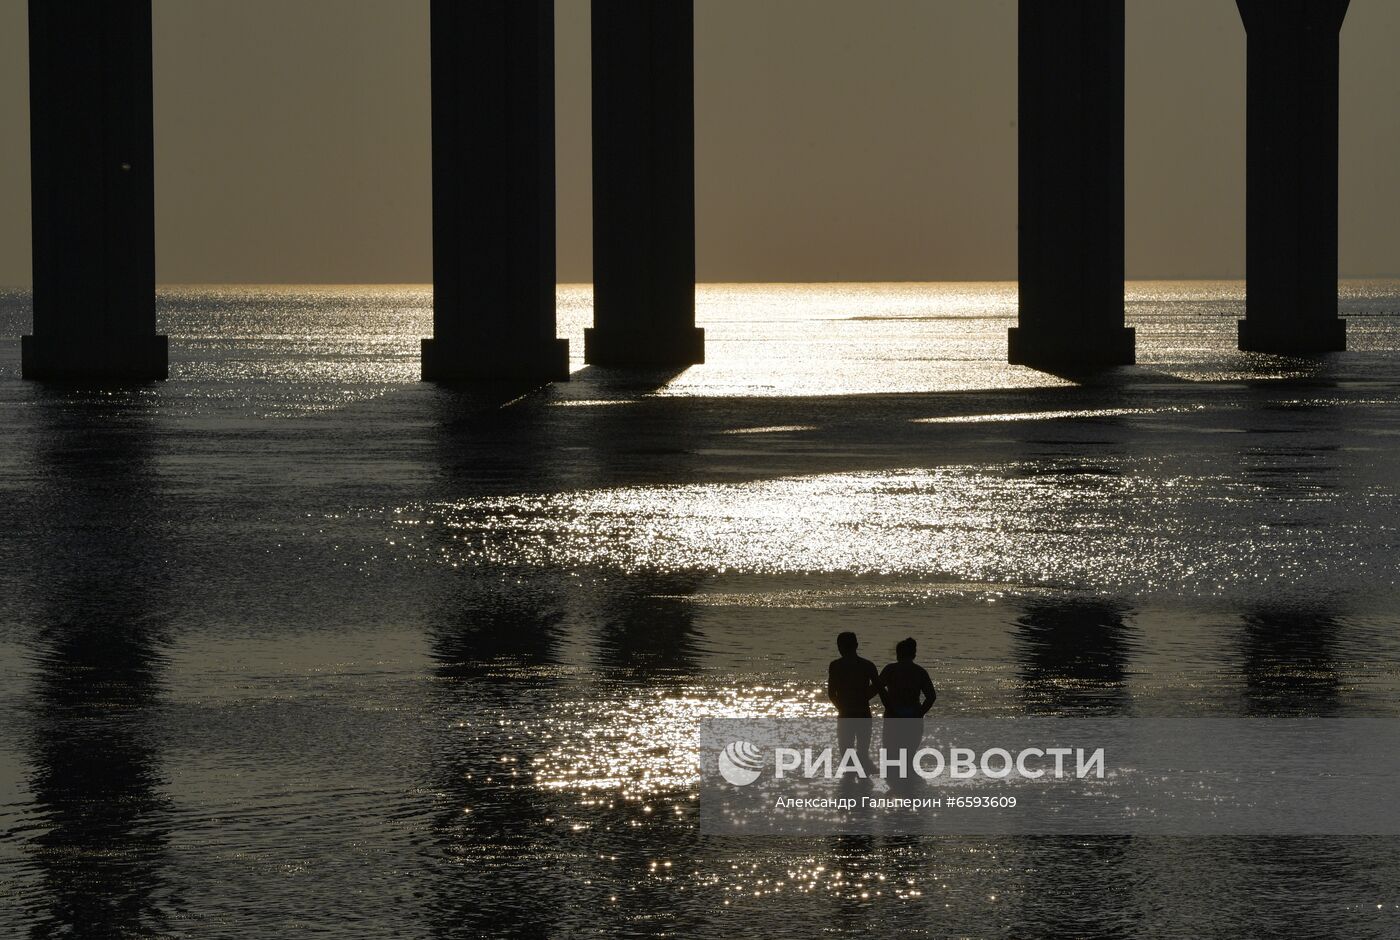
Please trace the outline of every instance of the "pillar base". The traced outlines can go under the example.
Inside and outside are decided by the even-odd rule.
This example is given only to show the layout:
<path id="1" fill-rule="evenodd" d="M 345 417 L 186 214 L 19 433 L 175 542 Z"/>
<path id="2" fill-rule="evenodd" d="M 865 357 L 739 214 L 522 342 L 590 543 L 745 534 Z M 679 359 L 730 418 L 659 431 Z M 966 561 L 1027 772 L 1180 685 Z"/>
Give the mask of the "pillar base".
<path id="1" fill-rule="evenodd" d="M 114 335 L 92 334 L 80 338 L 25 335 L 21 340 L 22 378 L 27 380 L 76 382 L 93 381 L 141 381 L 164 380 L 168 379 L 168 338 L 163 335 Z"/>
<path id="2" fill-rule="evenodd" d="M 1281 327 L 1243 319 L 1238 321 L 1238 348 L 1242 351 L 1262 352 L 1289 355 L 1304 355 L 1346 351 L 1346 321 L 1342 319 L 1333 319 L 1300 326 L 1289 325 Z"/>
<path id="3" fill-rule="evenodd" d="M 591 365 L 606 367 L 651 367 L 696 365 L 704 363 L 704 328 L 689 327 L 670 331 L 637 331 L 608 328 L 587 328 L 584 335 L 585 351 L 585 362 Z"/>
<path id="4" fill-rule="evenodd" d="M 503 344 L 500 340 L 468 341 L 447 341 L 425 337 L 421 344 L 421 380 L 443 383 L 485 381 L 566 381 L 570 378 L 568 340 L 559 338 Z"/>
<path id="5" fill-rule="evenodd" d="M 1024 327 L 1013 327 L 1008 330 L 1008 363 L 1016 365 L 1024 365 L 1048 371 L 1081 371 L 1135 364 L 1135 332 L 1133 328 L 1121 327 L 1086 335 L 1070 331 L 1028 329 Z"/>

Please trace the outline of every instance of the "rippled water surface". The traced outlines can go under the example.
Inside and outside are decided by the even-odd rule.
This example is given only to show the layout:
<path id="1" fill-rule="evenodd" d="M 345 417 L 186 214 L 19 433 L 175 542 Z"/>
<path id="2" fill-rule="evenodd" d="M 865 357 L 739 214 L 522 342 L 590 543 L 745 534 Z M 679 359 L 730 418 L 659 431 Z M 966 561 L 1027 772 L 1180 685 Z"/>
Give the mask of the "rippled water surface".
<path id="1" fill-rule="evenodd" d="M 561 288 L 561 328 L 576 356 L 574 381 L 545 388 L 442 389 L 416 382 L 418 338 L 430 332 L 430 292 L 416 288 L 169 288 L 158 314 L 173 349 L 169 383 L 108 391 L 21 383 L 17 336 L 28 329 L 28 296 L 0 293 L 0 934 L 206 937 L 316 930 L 335 936 L 671 935 L 1108 936 L 1400 936 L 1400 866 L 1395 839 L 920 838 L 733 839 L 698 834 L 693 735 L 705 716 L 827 714 L 821 687 L 835 632 L 855 628 L 872 659 L 912 634 L 939 686 L 942 714 L 1288 715 L 1395 714 L 1400 700 L 1400 283 L 1344 284 L 1351 353 L 1302 361 L 1234 352 L 1243 288 L 1234 283 L 1131 284 L 1128 308 L 1141 364 L 1082 383 L 1002 363 L 1015 285 L 716 285 L 700 290 L 708 364 L 678 373 L 627 374 L 585 367 L 578 358 L 592 303 L 587 288 Z"/>

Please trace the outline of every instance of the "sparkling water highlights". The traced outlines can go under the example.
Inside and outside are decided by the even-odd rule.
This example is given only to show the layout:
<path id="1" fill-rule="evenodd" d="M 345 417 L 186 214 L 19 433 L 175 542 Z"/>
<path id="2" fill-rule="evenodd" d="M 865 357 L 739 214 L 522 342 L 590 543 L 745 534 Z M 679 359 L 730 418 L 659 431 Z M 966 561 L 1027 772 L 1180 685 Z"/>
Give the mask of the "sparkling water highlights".
<path id="1" fill-rule="evenodd" d="M 1323 485 L 1280 501 L 1269 482 L 1234 482 L 1226 474 L 1175 474 L 1154 458 L 1118 459 L 1095 468 L 1078 465 L 1057 472 L 1053 462 L 798 477 L 749 483 L 635 487 L 552 495 L 500 497 L 396 510 L 390 547 L 457 567 L 552 565 L 625 571 L 914 575 L 1027 586 L 1055 586 L 1149 594 L 1166 593 L 1194 599 L 1261 588 L 1300 594 L 1349 588 L 1358 595 L 1395 589 L 1400 560 L 1388 550 L 1398 536 L 1394 525 L 1376 524 L 1375 517 L 1400 518 L 1395 491 L 1383 485 L 1344 494 Z"/>

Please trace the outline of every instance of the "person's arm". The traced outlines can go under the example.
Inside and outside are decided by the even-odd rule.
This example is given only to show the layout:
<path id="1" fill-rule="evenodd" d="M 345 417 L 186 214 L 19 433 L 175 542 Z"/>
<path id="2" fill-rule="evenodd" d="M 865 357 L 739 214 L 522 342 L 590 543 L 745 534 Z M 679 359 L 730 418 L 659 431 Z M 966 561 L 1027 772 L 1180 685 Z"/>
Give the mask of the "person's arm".
<path id="1" fill-rule="evenodd" d="M 835 688 L 835 663 L 831 663 L 828 670 L 827 693 L 828 698 L 831 703 L 839 707 L 837 700 Z"/>
<path id="2" fill-rule="evenodd" d="M 887 709 L 889 706 L 887 695 L 888 690 L 887 686 L 889 670 L 888 665 L 882 673 L 874 674 L 874 668 L 872 663 L 872 673 L 874 677 L 872 681 L 870 697 L 873 699 L 878 694 L 882 705 Z"/>
<path id="3" fill-rule="evenodd" d="M 929 675 L 925 669 L 923 676 L 921 692 L 924 698 L 921 715 L 926 715 L 931 709 L 936 701 L 937 693 Z"/>

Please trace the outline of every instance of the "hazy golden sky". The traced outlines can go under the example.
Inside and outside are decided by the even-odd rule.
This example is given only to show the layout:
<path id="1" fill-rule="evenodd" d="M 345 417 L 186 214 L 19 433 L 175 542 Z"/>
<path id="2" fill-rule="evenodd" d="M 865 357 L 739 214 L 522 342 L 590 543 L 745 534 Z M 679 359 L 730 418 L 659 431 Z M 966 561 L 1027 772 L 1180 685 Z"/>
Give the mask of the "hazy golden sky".
<path id="1" fill-rule="evenodd" d="M 698 267 L 701 280 L 893 280 L 1013 278 L 1015 274 L 1015 0 L 696 0 Z M 162 282 L 422 282 L 430 280 L 428 0 L 155 0 L 158 275 Z M 1130 277 L 1238 277 L 1243 274 L 1244 33 L 1232 0 L 1128 0 L 1127 266 Z M 1353 0 L 1342 42 L 1341 263 L 1344 276 L 1400 273 L 1400 58 L 1400 2 Z M 590 280 L 588 12 L 586 0 L 558 0 L 559 277 L 564 281 Z M 0 285 L 29 283 L 26 1 L 0 1 Z"/>

